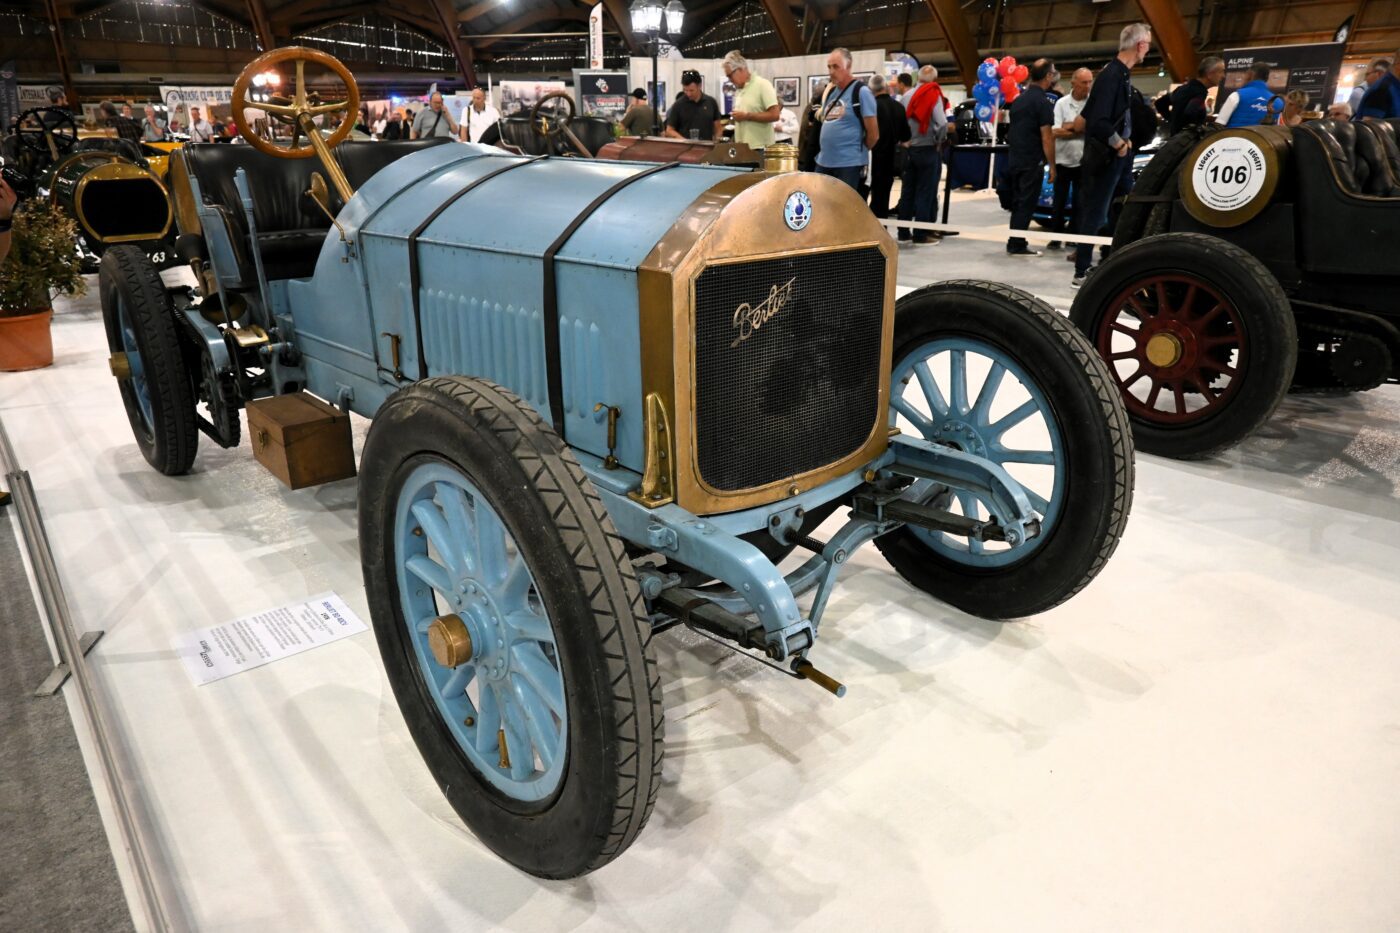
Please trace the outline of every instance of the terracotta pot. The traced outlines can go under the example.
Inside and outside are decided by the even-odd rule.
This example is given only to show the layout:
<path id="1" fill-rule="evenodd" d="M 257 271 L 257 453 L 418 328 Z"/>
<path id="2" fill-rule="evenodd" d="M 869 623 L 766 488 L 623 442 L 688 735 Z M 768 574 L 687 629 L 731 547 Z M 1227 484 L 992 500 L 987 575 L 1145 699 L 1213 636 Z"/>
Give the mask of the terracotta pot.
<path id="1" fill-rule="evenodd" d="M 54 359 L 50 330 L 52 309 L 47 309 L 39 312 L 15 317 L 0 316 L 0 371 L 18 371 L 36 369 L 51 365 Z"/>

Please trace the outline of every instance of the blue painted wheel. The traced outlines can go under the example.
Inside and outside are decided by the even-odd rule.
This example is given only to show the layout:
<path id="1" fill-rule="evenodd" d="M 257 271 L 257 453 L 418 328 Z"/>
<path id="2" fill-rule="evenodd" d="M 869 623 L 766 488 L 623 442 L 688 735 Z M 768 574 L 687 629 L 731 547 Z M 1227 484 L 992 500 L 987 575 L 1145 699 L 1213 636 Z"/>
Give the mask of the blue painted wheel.
<path id="1" fill-rule="evenodd" d="M 137 339 L 125 296 L 118 291 L 115 301 L 122 348 L 126 355 L 130 374 L 129 379 L 133 394 L 135 398 L 143 427 L 149 433 L 152 429 L 153 415 L 149 389 Z"/>
<path id="2" fill-rule="evenodd" d="M 1100 357 L 1064 317 L 1026 292 L 989 283 L 945 282 L 919 290 L 897 301 L 892 366 L 890 423 L 901 430 L 997 462 L 1019 483 L 1042 518 L 1040 534 L 1014 547 L 904 525 L 876 539 L 877 548 L 909 583 L 972 614 L 1000 620 L 1046 611 L 1079 591 L 1102 569 L 1121 535 L 1130 508 L 1133 477 L 1131 437 L 1121 401 Z M 987 503 L 972 493 L 919 480 L 905 496 L 983 521 L 992 516 Z"/>
<path id="3" fill-rule="evenodd" d="M 463 751 L 485 778 L 510 798 L 528 802 L 542 801 L 559 788 L 567 750 L 568 718 L 564 682 L 553 628 L 521 551 L 492 505 L 461 471 L 443 462 L 425 462 L 409 473 L 396 503 L 394 526 L 396 572 L 402 612 L 425 685 Z M 462 624 L 471 650 L 455 667 L 444 666 L 432 651 L 433 625 L 446 616 Z"/>
<path id="4" fill-rule="evenodd" d="M 659 682 L 649 646 L 651 631 L 632 564 L 596 492 L 568 448 L 529 406 L 503 388 L 481 380 L 446 376 L 419 382 L 395 392 L 375 414 L 361 460 L 359 504 L 360 552 L 371 615 L 385 670 L 409 731 L 439 787 L 456 812 L 487 846 L 517 867 L 542 877 L 567 878 L 595 869 L 621 854 L 644 827 L 660 785 L 663 723 Z"/>
<path id="5" fill-rule="evenodd" d="M 150 259 L 139 247 L 122 243 L 105 250 L 99 272 L 99 286 L 104 325 L 123 402 L 135 440 L 146 460 L 162 474 L 179 475 L 189 471 L 197 451 L 198 431 L 195 413 L 196 391 L 186 363 L 186 353 L 167 291 Z"/>
<path id="6" fill-rule="evenodd" d="M 980 456 L 1001 466 L 1024 487 L 1032 506 L 1041 514 L 1043 532 L 1057 521 L 1066 495 L 1064 438 L 1045 391 L 1007 350 L 971 336 L 944 336 L 910 348 L 895 362 L 891 385 L 891 424 L 928 440 Z M 1043 533 L 1017 549 L 997 542 L 984 542 L 923 529 L 912 530 L 931 548 L 952 560 L 977 567 L 1000 567 L 1029 556 L 1047 539 Z M 981 521 L 991 517 L 990 503 L 965 490 L 944 495 L 949 510 Z"/>

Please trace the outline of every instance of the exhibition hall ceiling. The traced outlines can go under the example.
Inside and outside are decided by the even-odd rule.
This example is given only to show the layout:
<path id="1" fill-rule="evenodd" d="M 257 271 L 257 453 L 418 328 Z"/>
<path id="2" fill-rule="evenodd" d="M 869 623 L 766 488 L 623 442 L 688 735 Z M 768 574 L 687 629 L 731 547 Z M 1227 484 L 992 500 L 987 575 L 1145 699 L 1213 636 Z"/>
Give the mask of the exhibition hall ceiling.
<path id="1" fill-rule="evenodd" d="M 362 71 L 459 72 L 477 66 L 506 70 L 554 69 L 556 60 L 575 59 L 593 6 L 604 7 L 608 58 L 647 52 L 644 42 L 631 35 L 627 0 L 183 0 L 0 0 L 0 60 L 17 58 L 21 74 L 57 73 L 51 35 L 60 34 L 74 73 L 236 72 L 250 49 L 321 39 Z M 736 47 L 755 57 L 820 52 L 835 47 L 902 49 L 939 64 L 952 62 L 950 45 L 936 11 L 958 11 L 979 54 L 1050 55 L 1064 61 L 1101 59 L 1122 25 L 1156 15 L 1177 18 L 1196 50 L 1327 41 L 1348 22 L 1347 58 L 1362 59 L 1400 47 L 1400 0 L 1284 0 L 1224 0 L 1207 4 L 1194 0 L 1015 0 L 682 0 L 687 18 L 677 45 L 691 57 L 714 57 Z"/>

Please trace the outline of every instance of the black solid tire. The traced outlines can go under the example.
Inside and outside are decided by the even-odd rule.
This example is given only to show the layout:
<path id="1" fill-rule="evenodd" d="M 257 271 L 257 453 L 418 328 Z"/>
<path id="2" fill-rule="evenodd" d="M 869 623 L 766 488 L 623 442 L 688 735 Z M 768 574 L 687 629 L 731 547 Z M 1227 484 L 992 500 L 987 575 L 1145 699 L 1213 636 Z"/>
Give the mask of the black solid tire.
<path id="1" fill-rule="evenodd" d="M 1180 132 L 1163 144 L 1136 179 L 1129 199 L 1123 205 L 1113 232 L 1113 248 L 1117 249 L 1139 239 L 1168 231 L 1173 202 L 1154 202 L 1134 200 L 1134 196 L 1142 198 L 1166 195 L 1175 199 L 1178 184 L 1180 164 L 1205 134 L 1201 128 L 1190 128 Z"/>
<path id="2" fill-rule="evenodd" d="M 1244 333 L 1251 346 L 1239 391 L 1220 413 L 1193 424 L 1178 426 L 1151 422 L 1131 414 L 1135 444 L 1140 451 L 1178 459 L 1199 459 L 1221 452 L 1247 438 L 1271 416 L 1291 385 L 1298 354 L 1296 325 L 1288 298 L 1272 273 L 1251 253 L 1225 240 L 1203 234 L 1177 233 L 1143 239 L 1114 251 L 1111 257 L 1092 273 L 1076 295 L 1070 313 L 1071 320 L 1093 342 L 1103 315 L 1117 312 L 1107 306 L 1133 282 L 1150 276 L 1173 272 L 1189 273 L 1210 283 L 1242 316 Z"/>
<path id="3" fill-rule="evenodd" d="M 140 247 L 124 244 L 111 247 L 104 252 L 99 271 L 99 286 L 102 312 L 109 350 L 114 353 L 123 350 L 116 301 L 120 293 L 132 319 L 131 324 L 146 376 L 152 411 L 152 425 L 147 431 L 130 380 L 120 381 L 120 392 L 137 444 L 148 463 L 164 475 L 182 475 L 188 472 L 197 453 L 196 397 L 184 357 L 170 299 L 157 271 Z"/>
<path id="4" fill-rule="evenodd" d="M 599 497 L 569 449 L 526 403 L 494 383 L 463 377 L 441 377 L 420 382 L 396 392 L 377 413 L 366 441 L 359 480 L 359 535 L 363 573 L 376 636 L 388 678 L 419 750 L 453 809 L 489 848 L 527 873 L 548 878 L 571 878 L 602 866 L 626 849 L 646 825 L 660 785 L 664 725 L 659 678 L 650 646 L 651 632 L 632 565 Z M 567 759 L 560 787 L 550 799 L 532 806 L 504 796 L 479 774 L 448 731 L 422 681 L 400 608 L 392 545 L 395 502 L 410 469 L 427 459 L 441 460 L 461 470 L 491 502 L 518 544 L 551 617 L 564 675 L 569 727 Z"/>
<path id="5" fill-rule="evenodd" d="M 938 555 L 905 527 L 876 538 L 876 545 L 896 571 L 912 585 L 973 615 L 991 619 L 1011 619 L 1045 611 L 1077 594 L 1098 574 L 1117 546 L 1130 512 L 1134 481 L 1133 450 L 1127 416 L 1106 368 L 1087 341 L 1054 309 L 1025 291 L 987 282 L 951 281 L 928 286 L 901 298 L 896 304 L 893 367 L 920 345 L 941 336 L 965 336 L 993 346 L 1017 361 L 1046 396 L 1066 443 L 1066 497 L 1057 522 L 1042 531 L 1045 540 L 1022 560 L 1000 568 L 974 569 Z"/>

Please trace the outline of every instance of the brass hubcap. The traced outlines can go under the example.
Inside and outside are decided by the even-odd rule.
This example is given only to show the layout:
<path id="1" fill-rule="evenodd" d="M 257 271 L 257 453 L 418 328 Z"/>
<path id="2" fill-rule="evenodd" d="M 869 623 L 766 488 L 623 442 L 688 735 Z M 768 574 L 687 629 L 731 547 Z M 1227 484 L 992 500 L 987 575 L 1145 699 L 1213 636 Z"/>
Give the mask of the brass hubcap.
<path id="1" fill-rule="evenodd" d="M 125 352 L 116 352 L 110 355 L 109 364 L 109 368 L 113 376 L 119 380 L 123 380 L 130 379 L 131 375 L 130 363 Z"/>
<path id="2" fill-rule="evenodd" d="M 1183 351 L 1183 344 L 1177 336 L 1168 332 L 1159 332 L 1151 337 L 1148 341 L 1145 350 L 1145 356 L 1152 365 L 1162 368 L 1170 368 L 1180 361 Z"/>
<path id="3" fill-rule="evenodd" d="M 473 646 L 470 634 L 462 619 L 457 614 L 448 614 L 436 618 L 430 625 L 428 632 L 429 646 L 434 658 L 441 666 L 454 669 L 470 660 L 473 652 Z"/>

